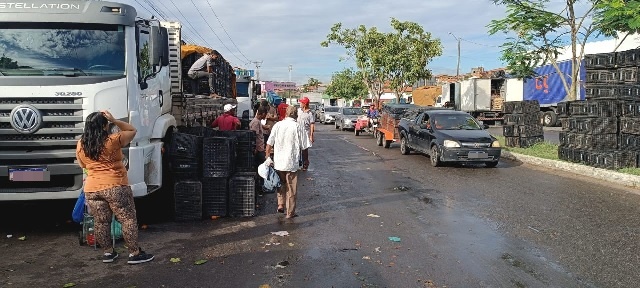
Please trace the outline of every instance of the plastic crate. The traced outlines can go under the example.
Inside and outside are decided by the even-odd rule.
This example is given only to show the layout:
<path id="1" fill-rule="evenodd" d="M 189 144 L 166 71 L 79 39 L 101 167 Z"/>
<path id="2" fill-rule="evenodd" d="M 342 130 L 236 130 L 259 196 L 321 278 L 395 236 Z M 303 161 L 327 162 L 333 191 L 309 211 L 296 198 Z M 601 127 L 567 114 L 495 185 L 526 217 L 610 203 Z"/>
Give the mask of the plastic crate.
<path id="1" fill-rule="evenodd" d="M 525 138 L 529 137 L 542 136 L 544 135 L 543 126 L 541 125 L 537 124 L 535 125 L 522 125 L 518 126 L 518 132 L 517 132 L 520 137 L 525 137 Z"/>
<path id="2" fill-rule="evenodd" d="M 256 172 L 257 168 L 255 157 L 255 156 L 252 150 L 248 151 L 240 151 L 240 149 L 237 149 L 236 164 L 235 162 L 236 171 L 241 172 Z"/>
<path id="3" fill-rule="evenodd" d="M 510 147 L 520 147 L 520 137 L 505 137 L 505 146 Z"/>
<path id="4" fill-rule="evenodd" d="M 175 183 L 174 187 L 175 219 L 177 221 L 194 221 L 202 219 L 202 184 L 198 181 L 180 181 Z"/>
<path id="5" fill-rule="evenodd" d="M 597 118 L 591 119 L 588 123 L 590 127 L 588 127 L 589 131 L 588 133 L 593 134 L 614 134 L 618 133 L 618 119 L 615 117 L 609 117 L 607 118 Z"/>
<path id="6" fill-rule="evenodd" d="M 512 125 L 504 125 L 503 128 L 503 136 L 508 137 L 513 137 L 518 136 L 518 129 L 515 128 L 518 126 Z"/>
<path id="7" fill-rule="evenodd" d="M 223 137 L 209 137 L 203 139 L 203 160 L 202 177 L 227 177 L 231 176 L 235 168 L 235 138 Z"/>
<path id="8" fill-rule="evenodd" d="M 618 149 L 618 145 L 619 137 L 615 134 L 595 134 L 597 135 L 592 135 L 592 143 L 588 143 L 589 148 L 603 150 L 614 150 Z"/>
<path id="9" fill-rule="evenodd" d="M 243 172 L 241 173 L 237 173 L 229 180 L 229 214 L 233 217 L 250 217 L 255 216 L 256 212 L 255 203 L 256 193 L 256 177 L 257 173 L 249 172 Z"/>
<path id="10" fill-rule="evenodd" d="M 587 71 L 589 70 L 605 68 L 615 68 L 617 61 L 616 52 L 606 53 L 592 54 L 584 55 L 584 64 Z"/>
<path id="11" fill-rule="evenodd" d="M 202 137 L 194 135 L 182 133 L 173 133 L 173 138 L 170 145 L 169 154 L 171 155 L 171 159 L 183 158 L 194 159 L 199 159 L 202 152 Z"/>
<path id="12" fill-rule="evenodd" d="M 201 165 L 199 161 L 195 159 L 179 158 L 173 158 L 170 162 L 170 171 L 173 175 L 176 180 L 199 180 L 201 173 Z"/>
<path id="13" fill-rule="evenodd" d="M 627 67 L 640 66 L 640 49 L 633 49 L 631 50 L 623 51 L 618 53 L 617 59 L 617 63 L 619 67 Z"/>
<path id="14" fill-rule="evenodd" d="M 627 134 L 640 135 L 640 119 L 636 118 L 626 117 L 621 117 L 620 120 L 620 132 L 623 133 Z"/>
<path id="15" fill-rule="evenodd" d="M 588 115 L 589 110 L 587 101 L 572 101 L 569 107 L 570 109 L 570 113 L 572 116 L 577 115 L 575 116 L 582 115 Z"/>
<path id="16" fill-rule="evenodd" d="M 559 118 L 565 118 L 570 116 L 570 102 L 559 102 L 557 108 L 556 114 L 557 114 Z"/>
<path id="17" fill-rule="evenodd" d="M 214 178 L 208 177 L 202 179 L 203 193 L 203 209 L 205 217 L 218 216 L 224 217 L 228 215 L 228 198 L 229 194 L 228 185 L 228 178 L 224 177 L 218 177 Z"/>

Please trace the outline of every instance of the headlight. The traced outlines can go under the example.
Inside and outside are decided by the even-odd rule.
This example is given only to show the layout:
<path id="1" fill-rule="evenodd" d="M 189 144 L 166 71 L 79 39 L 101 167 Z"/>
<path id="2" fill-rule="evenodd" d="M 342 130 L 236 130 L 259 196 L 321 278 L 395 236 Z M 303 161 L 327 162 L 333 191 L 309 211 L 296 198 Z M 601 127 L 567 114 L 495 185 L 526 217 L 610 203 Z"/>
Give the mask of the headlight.
<path id="1" fill-rule="evenodd" d="M 493 141 L 491 147 L 501 147 L 500 144 L 501 143 L 497 140 L 494 140 L 496 141 Z"/>
<path id="2" fill-rule="evenodd" d="M 444 140 L 444 147 L 452 148 L 456 148 L 460 147 L 460 145 L 457 141 L 449 140 Z"/>
<path id="3" fill-rule="evenodd" d="M 351 120 L 349 119 L 344 119 L 344 123 L 348 123 L 346 124 L 351 123 Z"/>

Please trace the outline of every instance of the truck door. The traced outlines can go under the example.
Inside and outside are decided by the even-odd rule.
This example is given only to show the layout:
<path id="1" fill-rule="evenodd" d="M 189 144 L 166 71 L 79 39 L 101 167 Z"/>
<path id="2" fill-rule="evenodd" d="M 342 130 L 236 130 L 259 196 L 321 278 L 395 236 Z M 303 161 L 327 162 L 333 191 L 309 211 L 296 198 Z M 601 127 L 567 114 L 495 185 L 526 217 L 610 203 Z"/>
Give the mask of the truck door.
<path id="1" fill-rule="evenodd" d="M 151 27 L 143 23 L 138 23 L 136 36 L 137 38 L 137 61 L 138 83 L 137 87 L 138 107 L 130 107 L 131 114 L 138 117 L 132 117 L 140 120 L 132 119 L 138 131 L 135 139 L 144 140 L 150 139 L 156 119 L 161 115 L 161 104 L 164 105 L 163 100 L 164 93 L 169 93 L 169 91 L 163 91 L 162 86 L 162 81 L 165 74 L 163 73 L 154 76 L 150 76 L 160 67 L 153 67 L 150 50 L 151 48 Z M 140 85 L 145 81 L 147 85 Z M 166 82 L 170 79 L 164 79 Z M 170 103 L 165 104 L 170 105 Z"/>

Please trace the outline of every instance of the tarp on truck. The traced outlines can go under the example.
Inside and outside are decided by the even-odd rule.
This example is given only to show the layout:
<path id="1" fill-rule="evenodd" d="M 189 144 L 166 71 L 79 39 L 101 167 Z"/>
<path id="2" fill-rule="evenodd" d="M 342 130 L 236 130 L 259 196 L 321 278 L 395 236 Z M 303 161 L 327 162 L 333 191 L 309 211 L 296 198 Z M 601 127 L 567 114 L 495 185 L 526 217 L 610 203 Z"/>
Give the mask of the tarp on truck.
<path id="1" fill-rule="evenodd" d="M 564 87 L 561 78 L 555 68 L 551 63 L 534 69 L 537 76 L 531 79 L 526 79 L 524 83 L 524 100 L 537 100 L 542 105 L 552 105 L 565 100 L 567 92 Z M 572 83 L 571 74 L 572 64 L 570 60 L 559 62 L 558 65 L 569 85 Z M 584 62 L 582 60 L 579 79 L 585 79 L 586 79 L 586 71 L 584 67 Z M 578 99 L 584 99 L 585 91 L 584 85 L 580 85 L 579 90 Z M 584 84 L 584 80 L 580 81 Z"/>
<path id="2" fill-rule="evenodd" d="M 204 54 L 213 50 L 209 48 L 201 46 L 195 45 L 182 45 L 181 48 L 181 58 L 183 59 L 188 56 L 194 53 Z"/>

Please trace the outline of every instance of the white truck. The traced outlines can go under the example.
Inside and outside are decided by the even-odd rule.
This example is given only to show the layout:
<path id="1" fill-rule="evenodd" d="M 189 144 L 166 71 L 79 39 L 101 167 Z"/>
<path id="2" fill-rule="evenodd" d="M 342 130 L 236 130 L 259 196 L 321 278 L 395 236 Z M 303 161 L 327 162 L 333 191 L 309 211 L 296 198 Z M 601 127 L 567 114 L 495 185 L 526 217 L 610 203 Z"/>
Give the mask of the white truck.
<path id="1" fill-rule="evenodd" d="M 83 172 L 76 162 L 75 153 L 76 144 L 82 133 L 86 116 L 94 111 L 109 110 L 115 117 L 133 124 L 139 132 L 131 144 L 124 149 L 130 185 L 135 197 L 145 196 L 163 187 L 164 144 L 178 123 L 202 121 L 205 117 L 215 116 L 214 106 L 224 101 L 237 100 L 193 99 L 183 94 L 182 87 L 180 23 L 138 18 L 134 7 L 124 4 L 111 2 L 68 0 L 26 0 L 0 4 L 0 201 L 59 199 L 77 198 L 83 186 Z M 243 85 L 249 91 L 242 96 L 251 98 L 255 88 Z M 247 108 L 243 107 L 237 112 L 242 113 Z M 245 79 L 240 82 L 254 83 Z"/>

